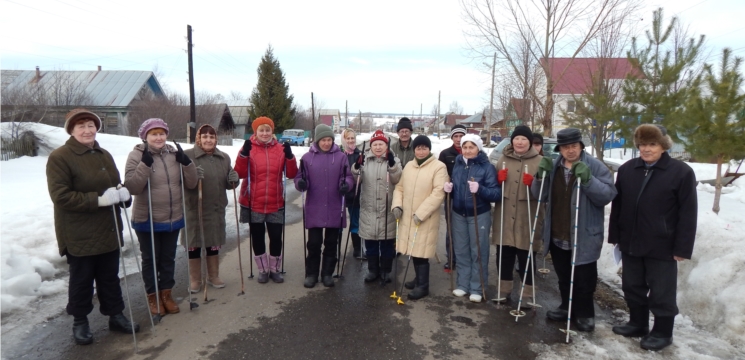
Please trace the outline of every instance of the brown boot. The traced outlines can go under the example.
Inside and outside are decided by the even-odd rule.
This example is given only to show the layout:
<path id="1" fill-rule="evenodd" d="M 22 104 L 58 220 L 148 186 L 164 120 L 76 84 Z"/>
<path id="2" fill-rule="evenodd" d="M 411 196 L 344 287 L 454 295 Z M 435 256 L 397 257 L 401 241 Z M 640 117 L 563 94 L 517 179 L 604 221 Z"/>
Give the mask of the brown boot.
<path id="1" fill-rule="evenodd" d="M 526 284 L 524 288 L 522 293 L 523 299 L 523 303 L 529 304 L 533 304 L 533 287 L 532 285 L 528 285 Z"/>
<path id="2" fill-rule="evenodd" d="M 513 286 L 513 280 L 500 280 L 500 293 L 498 294 L 498 298 L 504 298 L 504 300 L 499 301 L 495 301 L 503 304 L 509 301 L 510 299 Z"/>
<path id="3" fill-rule="evenodd" d="M 208 276 L 207 283 L 212 286 L 216 288 L 223 288 L 227 285 L 219 278 L 219 258 L 218 254 L 213 256 L 207 256 L 206 261 L 207 259 L 207 268 Z"/>
<path id="4" fill-rule="evenodd" d="M 169 314 L 175 314 L 181 312 L 178 306 L 173 299 L 171 295 L 171 289 L 165 289 L 160 292 L 161 305 L 165 307 L 165 312 Z"/>
<path id="5" fill-rule="evenodd" d="M 194 259 L 189 259 L 189 267 L 190 289 L 190 293 L 196 293 L 200 292 L 202 283 L 201 264 L 201 258 Z"/>
<path id="6" fill-rule="evenodd" d="M 151 316 L 159 315 L 162 316 L 166 315 L 164 304 L 162 300 L 160 302 L 160 308 L 158 308 L 158 300 L 156 292 L 151 294 L 147 294 L 148 303 Z"/>

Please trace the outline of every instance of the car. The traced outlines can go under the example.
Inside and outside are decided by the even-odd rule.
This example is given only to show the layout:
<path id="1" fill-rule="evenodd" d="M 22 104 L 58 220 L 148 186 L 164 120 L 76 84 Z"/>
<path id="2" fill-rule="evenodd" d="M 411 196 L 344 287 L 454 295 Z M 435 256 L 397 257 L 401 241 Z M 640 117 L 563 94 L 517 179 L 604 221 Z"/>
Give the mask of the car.
<path id="1" fill-rule="evenodd" d="M 283 131 L 282 136 L 277 140 L 281 143 L 289 143 L 296 146 L 304 145 L 305 141 L 305 131 L 301 129 L 288 129 Z"/>

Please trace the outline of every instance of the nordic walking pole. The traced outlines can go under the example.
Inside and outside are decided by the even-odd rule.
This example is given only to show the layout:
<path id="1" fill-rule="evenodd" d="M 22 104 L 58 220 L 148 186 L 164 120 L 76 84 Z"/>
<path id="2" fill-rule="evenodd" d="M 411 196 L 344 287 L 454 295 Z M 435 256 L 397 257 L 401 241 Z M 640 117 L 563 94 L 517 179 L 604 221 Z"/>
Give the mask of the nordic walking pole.
<path id="1" fill-rule="evenodd" d="M 411 244 L 411 249 L 407 249 L 409 250 L 409 256 L 407 260 L 407 263 L 404 274 L 404 277 L 401 282 L 401 287 L 399 296 L 397 300 L 397 304 L 402 305 L 405 303 L 401 300 L 400 294 L 402 294 L 405 281 L 411 260 L 413 251 L 415 244 L 416 239 L 419 225 L 416 225 L 415 229 L 415 233 Z"/>
<path id="2" fill-rule="evenodd" d="M 454 269 L 453 258 L 453 239 L 452 235 L 451 214 L 452 211 L 451 206 L 451 194 L 447 194 L 446 199 L 447 203 L 446 205 L 447 227 L 448 235 L 450 240 L 448 246 L 449 244 L 449 269 L 450 285 L 451 285 L 450 289 L 451 293 L 454 289 L 454 282 L 453 273 Z"/>
<path id="3" fill-rule="evenodd" d="M 539 215 L 541 206 L 541 202 L 543 187 L 543 182 L 542 180 L 539 192 L 538 202 L 535 213 L 534 223 L 531 229 L 531 233 L 530 252 L 529 256 L 532 256 L 533 252 L 533 243 Z M 537 304 L 537 300 L 535 292 L 535 275 L 533 270 L 535 270 L 535 257 L 533 257 L 533 268 L 531 269 L 531 273 L 533 285 L 533 303 L 528 304 L 535 308 L 542 306 Z M 531 193 L 528 190 L 528 200 Z M 545 179 L 545 170 L 542 175 Z M 545 256 L 544 258 L 544 267 L 545 265 Z"/>
<path id="4" fill-rule="evenodd" d="M 251 233 L 251 223 L 252 217 L 251 212 L 250 190 L 251 192 L 250 173 L 250 158 L 248 158 L 247 163 L 248 164 L 247 169 L 246 183 L 247 182 L 246 192 L 249 198 L 248 201 L 249 204 L 248 209 L 248 223 L 249 229 L 248 233 L 249 239 L 249 252 L 250 272 L 249 279 L 254 279 L 253 268 L 253 245 Z"/>
<path id="5" fill-rule="evenodd" d="M 393 292 L 390 296 L 390 298 L 398 300 L 397 301 L 397 302 L 401 301 L 401 305 L 403 303 L 400 299 L 400 296 L 396 293 L 397 283 L 397 261 L 395 261 L 394 264 L 394 273 L 393 288 Z M 396 219 L 396 236 L 394 244 L 395 248 L 397 249 L 398 240 L 399 234 L 399 219 Z"/>
<path id="6" fill-rule="evenodd" d="M 184 223 L 185 223 L 184 230 L 185 241 L 184 242 L 184 248 L 186 252 L 187 262 L 187 273 L 190 274 L 190 266 L 188 256 L 188 241 L 189 243 L 187 220 L 186 210 L 185 193 L 184 185 L 183 168 L 179 165 L 180 173 L 181 187 L 181 191 L 183 213 Z M 190 285 L 189 283 L 187 286 L 187 298 L 189 302 L 190 311 L 199 306 L 197 303 L 192 301 Z M 203 286 L 207 286 L 206 282 Z"/>
<path id="7" fill-rule="evenodd" d="M 241 282 L 241 292 L 237 295 L 245 295 L 245 288 L 243 276 L 242 262 L 241 251 L 241 242 L 239 222 L 238 209 L 238 202 L 237 198 L 236 189 L 239 183 L 234 183 L 233 185 L 234 205 L 236 222 L 237 238 L 237 245 L 239 261 L 239 266 Z"/>
<path id="8" fill-rule="evenodd" d="M 126 221 L 130 236 L 130 241 L 133 251 L 140 276 L 143 282 L 143 289 L 145 297 L 145 303 L 149 302 L 148 301 L 147 296 L 147 292 L 144 283 L 144 279 L 140 262 L 136 249 L 134 241 L 134 234 L 133 236 L 131 225 L 126 207 L 125 207 L 123 201 L 121 207 L 125 215 Z M 152 317 L 149 317 L 151 324 L 151 329 L 155 335 L 155 330 L 154 323 Z"/>
<path id="9" fill-rule="evenodd" d="M 280 274 L 285 274 L 284 268 L 285 256 L 285 234 L 286 212 L 286 179 L 287 181 L 286 174 L 286 161 L 285 166 L 282 173 L 283 177 L 282 183 L 283 191 L 283 206 L 282 241 L 282 262 Z"/>
<path id="10" fill-rule="evenodd" d="M 363 261 L 365 257 L 363 253 L 365 246 L 365 241 L 361 240 L 360 243 L 360 260 L 359 265 L 358 272 L 361 272 L 362 268 Z M 357 182 L 357 187 L 355 191 L 358 192 L 359 190 L 359 186 L 360 180 L 362 176 L 361 171 L 362 173 L 362 167 L 360 166 Z M 363 157 L 364 161 L 366 143 L 364 140 L 361 155 L 359 156 Z M 358 214 L 358 221 L 359 219 L 359 212 Z M 359 203 L 359 199 L 355 199 L 358 201 Z"/>
<path id="11" fill-rule="evenodd" d="M 476 194 L 472 192 L 472 199 L 474 211 L 474 216 L 475 230 L 477 250 L 477 260 L 479 263 L 479 277 L 482 289 L 482 295 L 485 300 L 486 297 L 485 288 L 483 280 L 483 268 L 479 236 L 477 215 Z M 472 176 L 471 181 L 476 182 Z"/>
<path id="12" fill-rule="evenodd" d="M 388 221 L 388 213 L 390 212 L 388 208 L 389 192 L 389 173 L 386 165 L 386 194 L 384 207 L 385 211 L 385 218 L 384 235 L 382 240 L 386 240 L 387 235 Z M 397 265 L 397 261 L 396 254 L 397 251 L 394 247 L 394 252 L 393 263 Z M 381 286 L 385 285 L 386 281 L 381 276 Z M 381 253 L 382 256 L 382 250 Z M 394 245 L 395 247 L 395 242 Z M 395 290 L 395 285 L 394 288 Z"/>
<path id="13" fill-rule="evenodd" d="M 500 238 L 498 252 L 498 268 L 497 291 L 497 295 L 492 301 L 496 302 L 498 307 L 501 307 L 501 302 L 506 300 L 506 298 L 501 296 L 501 280 L 502 260 L 503 244 L 504 222 L 504 198 L 505 186 L 504 182 L 500 185 L 502 186 L 501 197 L 500 204 L 501 202 L 500 225 Z M 506 163 L 502 161 L 502 170 L 506 169 Z"/>
<path id="14" fill-rule="evenodd" d="M 511 315 L 515 316 L 515 321 L 517 322 L 519 317 L 525 316 L 525 312 L 520 310 L 522 302 L 524 290 L 528 276 L 528 268 L 535 267 L 533 262 L 532 264 L 533 245 L 535 228 L 531 227 L 530 235 L 529 250 L 523 277 L 521 284 L 521 290 L 517 309 L 510 312 Z M 529 221 L 531 217 L 530 200 L 530 189 L 526 184 L 526 194 L 528 217 Z M 533 308 L 540 307 L 540 305 L 536 304 L 535 295 L 535 282 L 534 271 L 531 270 L 533 286 L 533 303 L 529 303 Z M 528 173 L 528 165 L 525 165 L 524 175 Z M 535 223 L 537 223 L 538 211 L 536 211 L 535 218 Z M 542 182 L 540 190 L 542 194 L 543 186 L 543 182 Z M 539 200 L 540 198 L 541 194 L 539 194 Z M 538 206 L 536 210 L 538 210 Z M 530 223 L 528 223 L 529 227 Z"/>
<path id="15" fill-rule="evenodd" d="M 152 199 L 150 177 L 148 177 L 147 185 L 148 191 L 148 199 L 149 217 L 150 225 L 151 245 L 153 268 L 153 279 L 155 287 L 156 295 L 156 302 L 157 308 L 158 313 L 153 317 L 156 322 L 160 322 L 161 318 L 160 313 L 160 294 L 158 285 L 157 266 L 155 250 L 154 227 L 153 221 L 152 206 Z M 146 145 L 145 151 L 149 151 Z"/>
<path id="16" fill-rule="evenodd" d="M 304 264 L 307 270 L 307 236 L 306 231 L 305 196 L 305 191 L 301 191 L 302 209 L 303 232 L 304 256 Z M 301 178 L 303 178 L 304 174 L 303 161 L 302 158 L 299 162 L 301 171 Z"/>
<path id="17" fill-rule="evenodd" d="M 569 299 L 567 321 L 567 330 L 561 329 L 560 330 L 566 333 L 566 343 L 569 343 L 570 335 L 574 332 L 570 330 L 571 320 L 573 286 L 574 284 L 573 280 L 574 278 L 575 264 L 577 248 L 578 225 L 578 221 L 579 217 L 578 214 L 579 210 L 580 192 L 581 179 L 577 177 L 577 195 L 575 207 L 575 218 L 573 246 L 571 267 L 570 286 Z"/>
<path id="18" fill-rule="evenodd" d="M 342 259 L 338 258 L 341 256 L 341 244 L 343 237 L 343 230 L 345 226 L 344 222 L 345 204 L 346 194 L 342 194 L 342 198 L 339 234 L 337 240 L 337 268 L 336 275 L 332 276 L 335 278 L 343 278 L 340 274 Z M 346 175 L 347 168 L 342 165 L 343 173 L 342 181 L 346 184 Z M 346 257 L 346 252 L 347 248 L 345 245 L 344 257 Z M 348 237 L 347 239 L 347 246 L 348 244 Z"/>
<path id="19" fill-rule="evenodd" d="M 203 214 L 203 193 L 202 189 L 203 185 L 202 179 L 198 179 L 198 215 L 199 221 L 200 235 L 202 247 L 206 252 L 206 247 L 204 235 Z M 205 276 L 204 282 L 205 286 L 204 287 L 204 303 L 209 303 L 208 296 L 208 291 L 207 280 Z M 204 257 L 204 261 L 206 261 L 206 257 Z M 207 263 L 202 263 L 205 265 Z"/>
<path id="20" fill-rule="evenodd" d="M 119 247 L 121 261 L 123 273 L 124 275 L 125 289 L 129 313 L 130 317 L 133 340 L 136 354 L 138 352 L 137 339 L 135 334 L 135 330 L 134 321 L 128 286 L 126 268 L 124 259 L 124 255 L 122 249 L 122 242 L 121 235 L 118 224 L 116 210 L 116 205 L 112 205 L 111 208 L 117 236 L 117 243 Z"/>
<path id="21" fill-rule="evenodd" d="M 348 234 L 345 246 L 344 257 L 342 261 L 340 276 L 341 278 L 343 275 L 344 268 L 346 257 L 347 249 L 351 232 L 352 225 L 351 212 L 350 213 L 350 226 L 348 232 Z M 356 182 L 355 193 L 351 209 L 354 209 L 357 202 L 357 197 L 359 186 L 360 176 L 358 176 Z M 362 244 L 360 244 L 360 251 L 362 252 Z M 362 253 L 361 253 L 360 257 L 362 257 Z M 363 146 L 364 148 L 364 143 Z"/>

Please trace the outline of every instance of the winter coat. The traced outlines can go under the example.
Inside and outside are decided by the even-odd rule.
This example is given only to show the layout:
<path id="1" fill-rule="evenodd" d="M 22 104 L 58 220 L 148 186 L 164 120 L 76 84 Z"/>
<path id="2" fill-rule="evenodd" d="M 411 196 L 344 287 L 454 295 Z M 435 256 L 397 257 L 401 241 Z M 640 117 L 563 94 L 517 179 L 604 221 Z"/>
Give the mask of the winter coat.
<path id="1" fill-rule="evenodd" d="M 413 137 L 409 140 L 408 147 L 403 147 L 398 138 L 393 138 L 390 140 L 390 144 L 389 148 L 400 161 L 402 170 L 410 161 L 414 160 L 414 150 L 412 147 Z"/>
<path id="2" fill-rule="evenodd" d="M 399 224 L 399 230 L 397 246 L 397 251 L 406 254 L 421 258 L 429 258 L 435 255 L 439 234 L 440 211 L 445 195 L 442 187 L 449 179 L 445 165 L 432 156 L 420 165 L 415 160 L 403 170 L 400 181 L 396 184 L 393 196 L 392 208 L 400 207 L 404 211 Z M 422 221 L 417 230 L 413 218 L 414 214 Z"/>
<path id="3" fill-rule="evenodd" d="M 298 192 L 297 184 L 300 179 L 305 179 L 308 187 L 306 193 L 305 206 L 305 228 L 346 228 L 346 212 L 343 206 L 344 195 L 340 194 L 339 189 L 342 182 L 346 182 L 348 190 L 353 188 L 353 176 L 346 157 L 335 143 L 328 152 L 324 152 L 319 149 L 316 143 L 313 143 L 307 153 L 303 155 L 299 176 L 295 176 L 295 185 Z"/>
<path id="4" fill-rule="evenodd" d="M 98 207 L 98 199 L 108 188 L 115 187 L 120 183 L 120 175 L 113 159 L 109 152 L 101 148 L 97 142 L 90 148 L 78 142 L 74 137 L 70 137 L 64 145 L 54 150 L 49 156 L 46 167 L 46 174 L 49 194 L 54 206 L 55 231 L 60 255 L 87 256 L 97 255 L 118 250 L 117 237 L 123 230 L 119 206 L 114 206 L 114 214 L 111 206 Z"/>
<path id="5" fill-rule="evenodd" d="M 697 224 L 697 198 L 695 174 L 689 166 L 683 162 L 672 158 L 664 151 L 661 158 L 647 172 L 644 162 L 641 158 L 632 159 L 619 167 L 615 186 L 618 192 L 612 204 L 610 218 L 608 243 L 619 244 L 621 251 L 632 256 L 669 260 L 676 256 L 690 260 L 693 250 Z M 646 179 L 646 185 L 642 190 L 642 185 Z"/>
<path id="6" fill-rule="evenodd" d="M 400 161 L 397 157 L 393 167 L 389 167 L 386 156 L 377 157 L 368 149 L 365 153 L 364 165 L 359 169 L 353 170 L 356 176 L 360 176 L 360 216 L 358 233 L 361 238 L 367 240 L 383 240 L 394 239 L 396 235 L 395 216 L 390 213 L 394 190 L 401 177 L 402 171 Z"/>
<path id="7" fill-rule="evenodd" d="M 359 191 L 356 191 L 356 177 L 355 180 L 355 186 L 350 189 L 346 196 L 345 202 L 347 207 L 351 207 L 360 208 L 360 195 Z M 351 170 L 353 165 L 357 162 L 360 156 L 362 156 L 362 150 L 355 148 L 353 153 L 349 154 L 345 153 L 347 157 L 349 164 Z M 354 196 L 356 192 L 356 197 Z"/>
<path id="8" fill-rule="evenodd" d="M 283 170 L 287 179 L 294 179 L 298 171 L 296 157 L 289 160 L 285 158 L 283 147 L 275 138 L 266 143 L 260 142 L 254 135 L 247 141 L 251 141 L 252 145 L 251 151 L 248 157 L 243 156 L 239 151 L 235 164 L 235 170 L 243 181 L 241 185 L 239 202 L 241 206 L 246 207 L 257 213 L 268 214 L 276 212 L 284 206 L 284 195 Z"/>
<path id="9" fill-rule="evenodd" d="M 577 243 L 576 266 L 594 262 L 599 258 L 603 243 L 604 213 L 604 207 L 616 196 L 616 190 L 613 184 L 613 177 L 605 164 L 583 151 L 579 159 L 589 167 L 592 176 L 589 182 L 582 184 L 580 189 L 579 212 Z M 544 256 L 548 253 L 551 236 L 552 211 L 551 206 L 553 184 L 556 176 L 563 176 L 563 156 L 560 155 L 557 159 L 553 160 L 553 170 L 548 174 L 549 180 L 542 192 L 542 204 L 546 204 L 543 237 L 544 246 L 543 251 Z M 565 210 L 570 212 L 570 242 L 574 241 L 575 210 L 577 198 L 576 191 L 576 183 L 572 183 L 571 206 Z M 535 178 L 531 187 L 532 196 L 538 197 L 543 181 L 542 179 Z"/>
<path id="10" fill-rule="evenodd" d="M 196 187 L 198 182 L 196 166 L 193 161 L 187 166 L 183 166 L 175 160 L 176 148 L 167 144 L 160 150 L 148 149 L 154 160 L 151 168 L 141 162 L 142 154 L 147 146 L 145 143 L 136 145 L 129 155 L 125 167 L 125 185 L 130 193 L 135 196 L 131 221 L 134 229 L 143 232 L 151 232 L 148 197 L 148 178 L 151 186 L 153 228 L 155 232 L 168 232 L 181 229 L 184 225 L 184 210 L 182 204 L 181 170 L 183 169 L 183 175 L 185 188 L 192 189 Z"/>
<path id="11" fill-rule="evenodd" d="M 507 179 L 503 184 L 504 188 L 502 204 L 496 204 L 493 214 L 491 243 L 498 245 L 502 236 L 502 245 L 515 247 L 522 250 L 530 250 L 530 240 L 531 228 L 536 223 L 532 250 L 538 252 L 542 246 L 544 205 L 541 204 L 537 222 L 535 218 L 539 203 L 536 196 L 529 195 L 527 186 L 523 184 L 523 176 L 526 164 L 528 168 L 528 174 L 537 174 L 538 166 L 542 158 L 532 146 L 524 155 L 518 157 L 511 144 L 504 147 L 503 154 L 495 164 L 497 172 L 501 170 L 504 164 L 508 172 Z M 528 196 L 530 196 L 530 217 L 528 217 Z M 501 230 L 502 220 L 505 224 L 503 234 Z M 505 210 L 504 218 L 502 219 L 502 206 Z"/>
<path id="12" fill-rule="evenodd" d="M 447 168 L 448 177 L 452 177 L 452 173 L 455 162 L 456 157 L 462 153 L 457 151 L 454 145 L 448 148 L 441 151 L 439 155 L 439 161 L 443 162 Z"/>
<path id="13" fill-rule="evenodd" d="M 225 216 L 228 203 L 227 190 L 234 188 L 228 181 L 228 173 L 232 169 L 230 156 L 216 148 L 211 155 L 196 145 L 191 149 L 185 150 L 185 154 L 198 166 L 204 170 L 204 179 L 202 179 L 202 221 L 204 232 L 205 246 L 209 247 L 225 245 L 226 240 L 226 223 Z M 201 231 L 199 217 L 199 189 L 185 189 L 186 201 L 186 222 L 188 233 L 188 248 L 202 247 L 201 238 Z"/>
<path id="14" fill-rule="evenodd" d="M 466 160 L 462 155 L 458 155 L 453 169 L 453 174 L 451 180 L 453 184 L 452 197 L 452 211 L 463 216 L 472 216 L 481 214 L 491 210 L 491 203 L 500 201 L 501 195 L 501 189 L 497 181 L 495 169 L 489 162 L 486 154 L 481 150 L 475 158 Z M 467 183 L 472 178 L 479 183 L 479 188 L 476 194 L 476 214 L 474 214 L 474 206 L 472 194 Z"/>

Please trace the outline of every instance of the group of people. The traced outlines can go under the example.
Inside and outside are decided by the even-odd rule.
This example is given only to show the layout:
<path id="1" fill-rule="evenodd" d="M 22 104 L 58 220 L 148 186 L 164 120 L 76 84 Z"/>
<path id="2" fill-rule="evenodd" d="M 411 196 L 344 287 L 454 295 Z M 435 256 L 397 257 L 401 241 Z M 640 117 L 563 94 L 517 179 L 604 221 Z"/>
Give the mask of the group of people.
<path id="1" fill-rule="evenodd" d="M 630 323 L 612 328 L 622 336 L 643 336 L 641 347 L 658 351 L 671 343 L 676 304 L 675 297 L 676 261 L 690 258 L 695 237 L 696 211 L 695 177 L 689 166 L 668 156 L 670 141 L 663 127 L 643 124 L 635 130 L 634 141 L 642 155 L 620 167 L 617 182 L 603 163 L 586 153 L 579 129 L 565 128 L 557 133 L 557 159 L 542 156 L 543 137 L 522 125 L 515 128 L 500 158 L 488 158 L 481 139 L 457 124 L 449 132 L 453 145 L 434 157 L 428 136 L 414 136 L 410 119 L 400 119 L 395 140 L 378 130 L 359 148 L 353 129 L 343 131 L 341 145 L 336 145 L 331 127 L 318 124 L 309 151 L 297 162 L 290 145 L 277 142 L 273 120 L 262 116 L 251 122 L 255 134 L 243 144 L 232 169 L 230 156 L 218 149 L 215 129 L 206 124 L 197 130 L 195 147 L 188 150 L 166 144 L 169 128 L 162 119 L 147 119 L 137 133 L 143 141 L 128 155 L 123 186 L 111 155 L 94 140 L 102 121 L 92 112 L 78 108 L 67 115 L 65 127 L 71 139 L 50 155 L 47 170 L 49 192 L 55 207 L 55 226 L 61 256 L 67 256 L 70 270 L 68 313 L 74 316 L 73 335 L 79 345 L 93 342 L 86 316 L 92 311 L 93 281 L 97 284 L 101 313 L 110 316 L 110 330 L 135 333 L 140 328 L 122 314 L 124 306 L 117 276 L 122 227 L 120 208 L 129 207 L 135 194 L 131 223 L 140 243 L 143 276 L 151 315 L 158 316 L 180 312 L 170 293 L 174 286 L 175 256 L 180 232 L 186 227 L 188 238 L 181 237 L 189 259 L 190 292 L 199 292 L 202 286 L 225 287 L 219 276 L 218 250 L 225 244 L 226 191 L 240 187 L 240 222 L 250 224 L 251 251 L 258 270 L 258 283 L 282 283 L 286 180 L 293 179 L 295 188 L 302 193 L 303 223 L 307 234 L 304 287 L 312 288 L 320 281 L 326 287 L 334 286 L 333 273 L 339 259 L 341 234 L 349 219 L 354 257 L 368 262 L 364 282 L 389 283 L 396 275 L 391 272 L 397 253 L 408 256 L 415 274 L 406 284 L 408 299 L 421 299 L 429 294 L 430 259 L 437 253 L 441 207 L 444 202 L 449 231 L 445 243 L 449 260 L 446 269 L 457 273 L 453 295 L 481 303 L 486 295 L 491 244 L 495 245 L 499 278 L 496 301 L 507 301 L 514 292 L 530 303 L 534 292 L 535 256 L 550 254 L 558 279 L 562 304 L 546 313 L 549 320 L 573 321 L 578 331 L 595 330 L 593 296 L 597 283 L 597 264 L 604 238 L 604 207 L 613 201 L 608 242 L 620 245 L 624 263 L 623 288 L 631 313 Z M 516 261 L 521 285 L 516 288 L 513 281 Z M 202 256 L 207 264 L 205 285 L 202 281 Z M 649 332 L 649 311 L 655 315 L 654 328 Z"/>

